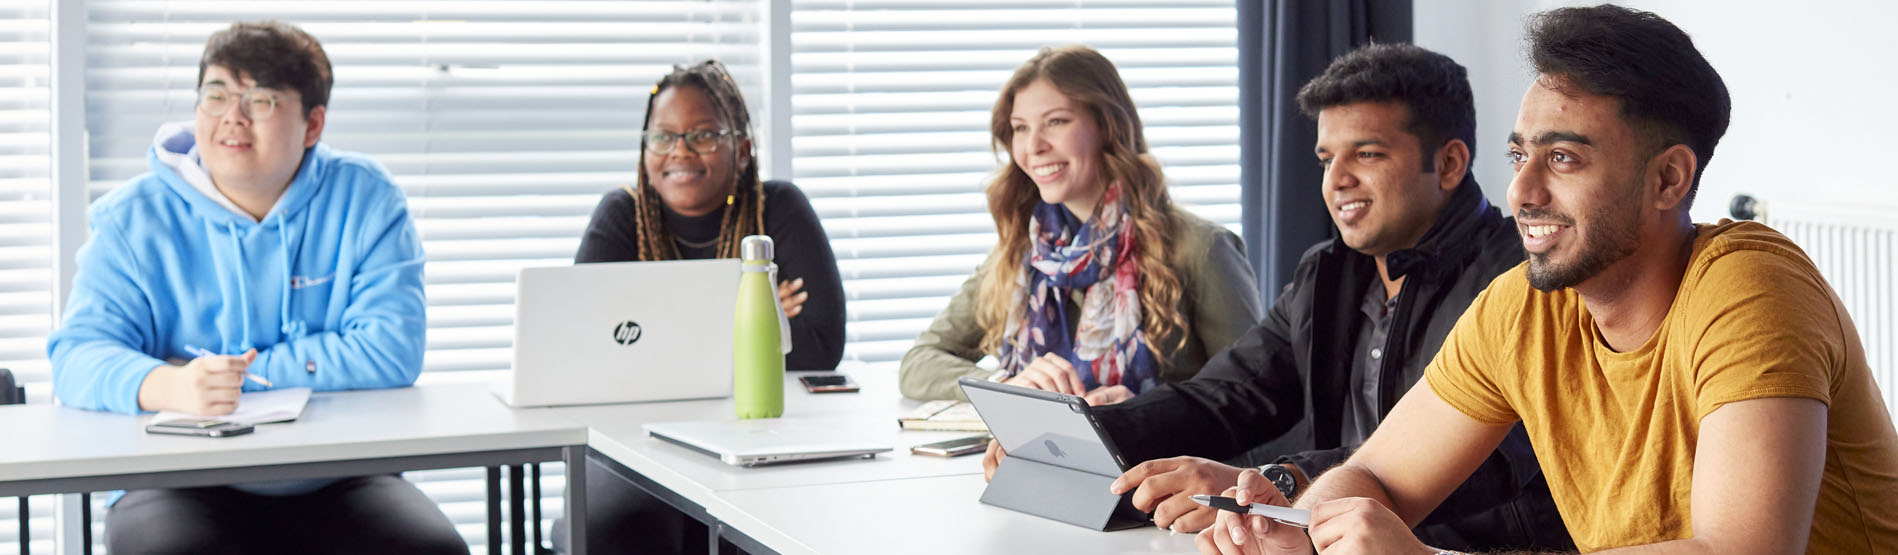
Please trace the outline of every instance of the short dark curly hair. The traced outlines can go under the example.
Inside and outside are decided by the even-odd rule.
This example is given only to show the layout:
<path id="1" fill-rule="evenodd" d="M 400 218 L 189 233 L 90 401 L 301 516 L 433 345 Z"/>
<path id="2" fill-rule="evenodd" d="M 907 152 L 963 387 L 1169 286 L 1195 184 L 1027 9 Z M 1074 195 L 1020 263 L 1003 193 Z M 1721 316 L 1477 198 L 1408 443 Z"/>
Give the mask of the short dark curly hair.
<path id="1" fill-rule="evenodd" d="M 1465 68 L 1447 56 L 1414 45 L 1402 43 L 1372 43 L 1358 48 L 1334 60 L 1321 75 L 1303 86 L 1296 98 L 1302 113 L 1315 119 L 1322 110 L 1337 106 L 1367 102 L 1400 101 L 1407 107 L 1410 119 L 1406 128 L 1428 152 L 1454 139 L 1462 140 L 1474 155 L 1476 148 L 1475 130 L 1476 122 L 1472 91 Z M 1434 171 L 1434 159 L 1426 155 L 1424 171 Z"/>
<path id="2" fill-rule="evenodd" d="M 301 97 L 305 119 L 316 106 L 326 106 L 333 83 L 332 66 L 320 43 L 312 36 L 291 24 L 270 20 L 252 22 L 237 22 L 210 35 L 199 63 L 198 83 L 202 84 L 206 69 L 213 65 L 223 67 L 237 75 L 251 77 L 258 87 L 297 91 Z"/>
<path id="3" fill-rule="evenodd" d="M 1731 104 L 1725 83 L 1683 30 L 1653 13 L 1604 4 L 1599 6 L 1555 9 L 1537 14 L 1529 20 L 1526 33 L 1530 60 L 1538 74 L 1552 78 L 1557 87 L 1573 87 L 1592 95 L 1612 97 L 1621 101 L 1620 111 L 1650 142 L 1645 150 L 1649 156 L 1675 144 L 1686 144 L 1695 154 L 1699 163 L 1685 204 L 1691 206 L 1700 178 L 1730 122 Z"/>

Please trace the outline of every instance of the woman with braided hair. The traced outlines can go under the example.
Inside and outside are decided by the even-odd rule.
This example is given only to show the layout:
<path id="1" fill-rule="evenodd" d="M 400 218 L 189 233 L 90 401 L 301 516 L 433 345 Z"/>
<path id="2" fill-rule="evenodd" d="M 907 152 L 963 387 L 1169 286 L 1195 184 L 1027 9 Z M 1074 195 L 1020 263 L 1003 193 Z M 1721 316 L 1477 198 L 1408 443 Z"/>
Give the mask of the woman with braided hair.
<path id="1" fill-rule="evenodd" d="M 787 370 L 834 369 L 841 359 L 844 339 L 844 301 L 837 267 L 829 242 L 807 198 L 789 181 L 760 182 L 751 135 L 750 117 L 737 84 L 717 61 L 709 61 L 689 66 L 678 66 L 657 84 L 648 100 L 637 184 L 609 191 L 597 206 L 576 255 L 577 263 L 720 258 L 738 258 L 741 238 L 764 233 L 776 242 L 780 301 L 790 322 L 793 350 L 786 358 Z"/>
<path id="2" fill-rule="evenodd" d="M 720 63 L 711 60 L 688 66 L 677 66 L 655 86 L 648 101 L 636 184 L 608 191 L 595 210 L 576 255 L 576 263 L 721 258 L 738 258 L 741 238 L 761 233 L 773 237 L 779 269 L 779 298 L 790 324 L 794 350 L 786 357 L 787 370 L 834 369 L 841 358 L 844 339 L 844 302 L 838 269 L 827 238 L 806 196 L 788 181 L 760 181 L 752 140 L 750 118 L 738 86 Z M 588 548 L 593 553 L 704 553 L 707 531 L 703 525 L 625 481 L 610 478 L 615 473 L 590 458 L 588 473 L 609 478 L 587 481 Z"/>
<path id="3" fill-rule="evenodd" d="M 1236 234 L 1173 205 L 1158 162 L 1150 155 L 1132 98 L 1112 62 L 1082 44 L 1044 48 L 1019 68 L 1003 88 L 991 114 L 992 146 L 1010 155 L 987 186 L 988 205 L 999 235 L 996 247 L 901 361 L 899 384 L 904 395 L 918 399 L 962 398 L 957 379 L 976 375 L 1027 387 L 1085 396 L 1094 405 L 1119 402 L 1166 382 L 1183 381 L 1262 318 L 1254 277 Z M 984 355 L 995 355 L 1001 369 L 993 372 L 975 366 Z"/>

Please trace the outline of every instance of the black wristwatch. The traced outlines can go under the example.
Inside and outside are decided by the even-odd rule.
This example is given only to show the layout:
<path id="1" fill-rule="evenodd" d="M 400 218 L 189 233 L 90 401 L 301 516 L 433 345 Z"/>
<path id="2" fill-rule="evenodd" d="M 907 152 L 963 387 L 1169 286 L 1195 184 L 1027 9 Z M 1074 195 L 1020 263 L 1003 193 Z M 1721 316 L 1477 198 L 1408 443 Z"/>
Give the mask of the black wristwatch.
<path id="1" fill-rule="evenodd" d="M 1287 501 L 1294 500 L 1297 492 L 1298 486 L 1295 476 L 1281 464 L 1268 464 L 1260 468 L 1262 475 L 1274 485 L 1283 495 Z"/>

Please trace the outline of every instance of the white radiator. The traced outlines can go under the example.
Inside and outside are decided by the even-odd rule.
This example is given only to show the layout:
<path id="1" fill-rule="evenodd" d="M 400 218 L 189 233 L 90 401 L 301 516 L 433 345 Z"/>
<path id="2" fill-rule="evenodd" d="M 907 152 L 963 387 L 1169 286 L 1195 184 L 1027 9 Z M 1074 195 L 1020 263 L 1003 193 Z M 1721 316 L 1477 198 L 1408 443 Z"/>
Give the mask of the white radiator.
<path id="1" fill-rule="evenodd" d="M 1859 332 L 1869 366 L 1884 393 L 1887 409 L 1898 413 L 1898 207 L 1827 206 L 1778 201 L 1764 202 L 1743 194 L 1733 198 L 1731 210 L 1735 218 L 1756 219 L 1786 235 L 1806 252 L 1841 299 Z"/>

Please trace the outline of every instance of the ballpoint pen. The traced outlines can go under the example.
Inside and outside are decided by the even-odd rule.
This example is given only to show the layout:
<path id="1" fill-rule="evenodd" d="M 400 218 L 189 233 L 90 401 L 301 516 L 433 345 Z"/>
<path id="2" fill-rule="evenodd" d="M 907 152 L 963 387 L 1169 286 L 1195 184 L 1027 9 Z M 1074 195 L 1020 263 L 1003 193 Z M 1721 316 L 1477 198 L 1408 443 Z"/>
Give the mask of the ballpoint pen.
<path id="1" fill-rule="evenodd" d="M 1264 516 L 1274 521 L 1299 528 L 1308 528 L 1310 521 L 1309 511 L 1260 503 L 1253 503 L 1249 505 L 1240 505 L 1232 498 L 1228 497 L 1204 495 L 1194 495 L 1190 498 L 1199 504 L 1226 511 Z"/>
<path id="2" fill-rule="evenodd" d="M 214 354 L 206 349 L 192 345 L 184 345 L 185 350 L 195 357 L 201 357 L 214 356 Z M 275 387 L 270 381 L 258 375 L 245 371 L 245 378 L 257 383 L 266 387 Z"/>

